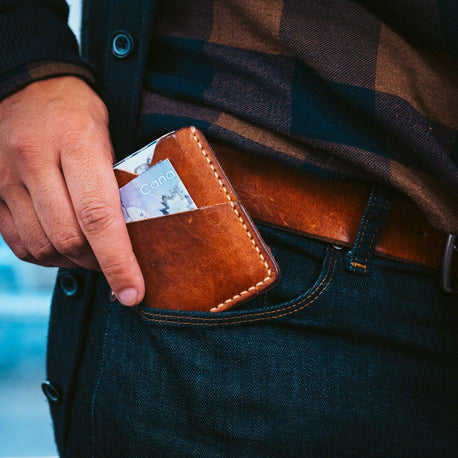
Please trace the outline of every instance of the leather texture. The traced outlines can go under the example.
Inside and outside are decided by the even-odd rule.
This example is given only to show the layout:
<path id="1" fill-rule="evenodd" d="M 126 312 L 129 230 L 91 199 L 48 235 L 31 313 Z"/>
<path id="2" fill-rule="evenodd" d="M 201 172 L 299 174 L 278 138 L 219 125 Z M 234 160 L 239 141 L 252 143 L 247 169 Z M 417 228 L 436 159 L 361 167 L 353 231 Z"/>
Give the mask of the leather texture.
<path id="1" fill-rule="evenodd" d="M 162 160 L 169 159 L 198 208 L 193 210 L 135 222 L 127 223 L 132 245 L 145 279 L 146 289 L 144 304 L 152 308 L 219 312 L 231 308 L 271 287 L 280 276 L 279 269 L 269 249 L 263 241 L 250 217 L 239 202 L 237 196 L 202 133 L 193 127 L 174 132 L 158 141 L 154 154 L 152 165 Z M 120 170 L 114 170 L 120 188 L 137 175 Z"/>
<path id="2" fill-rule="evenodd" d="M 269 158 L 246 154 L 231 147 L 215 144 L 214 150 L 246 209 L 255 220 L 343 246 L 351 247 L 355 240 L 370 194 L 371 186 L 363 183 L 343 181 L 332 181 L 309 175 L 300 170 L 289 167 Z M 429 222 L 423 212 L 407 198 L 397 194 L 392 196 L 392 205 L 377 241 L 375 253 L 388 258 L 439 269 L 445 248 L 446 235 L 433 227 Z M 458 265 L 454 266 L 454 273 L 458 278 Z"/>

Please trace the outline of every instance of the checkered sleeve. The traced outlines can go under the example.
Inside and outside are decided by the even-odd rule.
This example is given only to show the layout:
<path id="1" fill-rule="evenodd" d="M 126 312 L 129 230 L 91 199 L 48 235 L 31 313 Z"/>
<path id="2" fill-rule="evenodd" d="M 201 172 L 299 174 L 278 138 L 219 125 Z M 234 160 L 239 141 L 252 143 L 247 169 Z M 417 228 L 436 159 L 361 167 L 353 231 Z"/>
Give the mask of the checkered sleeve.
<path id="1" fill-rule="evenodd" d="M 58 0 L 38 1 L 30 2 L 24 1 L 2 0 L 0 4 L 0 100 L 25 86 L 31 82 L 56 76 L 73 75 L 80 77 L 90 84 L 94 81 L 92 70 L 89 64 L 80 57 L 77 42 L 67 23 L 68 7 L 65 1 Z"/>
<path id="2" fill-rule="evenodd" d="M 15 68 L 8 72 L 0 75 L 0 100 L 18 91 L 32 82 L 44 79 L 61 76 L 76 76 L 86 81 L 89 85 L 94 86 L 94 79 L 92 71 L 87 67 L 67 62 L 51 61 L 43 60 L 45 61 L 32 62 L 19 67 Z"/>

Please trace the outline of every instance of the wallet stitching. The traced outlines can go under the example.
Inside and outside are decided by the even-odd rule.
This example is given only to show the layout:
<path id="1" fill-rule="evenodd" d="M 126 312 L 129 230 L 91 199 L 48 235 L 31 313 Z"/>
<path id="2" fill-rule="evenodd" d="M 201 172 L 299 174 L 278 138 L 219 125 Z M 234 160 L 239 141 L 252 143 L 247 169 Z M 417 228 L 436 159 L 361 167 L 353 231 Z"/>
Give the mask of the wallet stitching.
<path id="1" fill-rule="evenodd" d="M 209 166 L 230 203 L 233 210 L 245 231 L 253 246 L 257 252 L 267 271 L 268 276 L 261 281 L 241 292 L 222 302 L 210 310 L 211 312 L 215 312 L 240 298 L 261 287 L 265 283 L 269 281 L 272 277 L 272 271 L 251 233 L 245 223 L 239 211 L 235 207 L 234 201 L 227 190 L 209 156 L 197 136 L 195 127 L 191 127 L 192 136 L 198 145 L 207 162 L 208 166 Z"/>
<path id="2" fill-rule="evenodd" d="M 282 307 L 279 309 L 265 311 L 252 314 L 245 314 L 241 316 L 206 318 L 186 316 L 186 321 L 182 320 L 179 316 L 175 317 L 165 314 L 158 314 L 154 312 L 148 312 L 135 308 L 136 312 L 140 314 L 144 320 L 152 322 L 189 325 L 206 326 L 230 324 L 240 324 L 261 321 L 270 318 L 279 318 L 299 311 L 310 305 L 314 302 L 324 293 L 331 283 L 337 264 L 337 255 L 331 251 L 331 256 L 326 273 L 318 285 L 305 297 L 299 301 L 287 306 Z M 146 315 L 153 315 L 159 318 L 151 318 Z M 321 291 L 313 299 L 311 297 L 319 291 Z M 201 322 L 196 322 L 198 320 Z"/>

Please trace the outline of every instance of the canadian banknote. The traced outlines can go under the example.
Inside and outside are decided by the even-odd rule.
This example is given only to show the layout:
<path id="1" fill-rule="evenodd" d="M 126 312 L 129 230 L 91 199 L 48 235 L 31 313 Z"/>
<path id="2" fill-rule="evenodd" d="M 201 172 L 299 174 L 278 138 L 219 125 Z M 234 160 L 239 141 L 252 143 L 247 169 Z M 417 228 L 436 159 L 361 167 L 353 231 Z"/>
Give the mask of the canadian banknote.
<path id="1" fill-rule="evenodd" d="M 166 134 L 161 137 L 157 139 L 123 159 L 114 165 L 114 169 L 123 170 L 131 173 L 140 174 L 144 172 L 149 168 L 152 161 L 157 144 L 165 137 L 170 134 Z"/>
<path id="2" fill-rule="evenodd" d="M 150 166 L 154 153 L 157 142 L 157 140 L 148 145 L 125 158 L 114 165 L 114 169 L 124 170 L 131 173 L 140 174 L 144 173 Z"/>
<path id="3" fill-rule="evenodd" d="M 190 195 L 168 158 L 150 167 L 140 175 L 125 185 L 120 190 L 122 209 L 126 222 L 130 222 L 157 217 L 179 212 L 191 210 L 197 208 Z"/>

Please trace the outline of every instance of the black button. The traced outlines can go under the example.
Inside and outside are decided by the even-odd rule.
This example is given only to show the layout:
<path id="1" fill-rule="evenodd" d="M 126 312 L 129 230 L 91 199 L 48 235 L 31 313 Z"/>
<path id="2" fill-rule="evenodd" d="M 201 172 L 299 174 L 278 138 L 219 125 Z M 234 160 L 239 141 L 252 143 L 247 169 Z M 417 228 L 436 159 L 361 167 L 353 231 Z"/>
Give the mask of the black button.
<path id="1" fill-rule="evenodd" d="M 134 49 L 134 40 L 132 36 L 127 32 L 121 31 L 114 34 L 112 41 L 112 52 L 116 57 L 121 58 L 125 58 L 129 56 L 133 53 Z"/>
<path id="2" fill-rule="evenodd" d="M 62 397 L 59 391 L 51 382 L 47 381 L 44 381 L 41 386 L 43 392 L 50 402 L 57 403 L 61 403 L 62 401 Z"/>
<path id="3" fill-rule="evenodd" d="M 71 296 L 75 296 L 78 291 L 78 282 L 75 276 L 69 273 L 64 273 L 59 276 L 59 283 L 61 288 L 65 294 L 66 295 L 70 297 Z"/>

